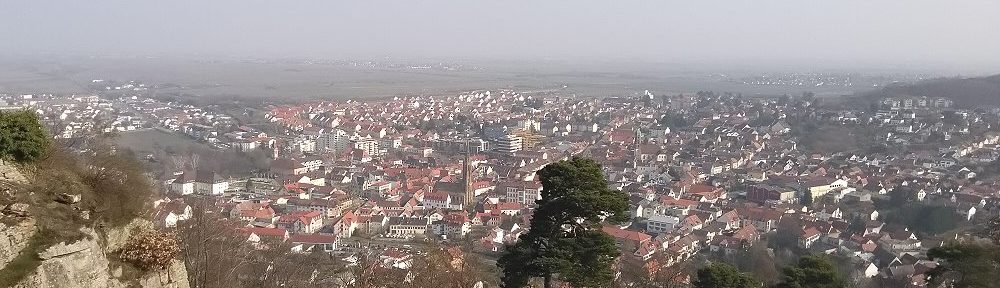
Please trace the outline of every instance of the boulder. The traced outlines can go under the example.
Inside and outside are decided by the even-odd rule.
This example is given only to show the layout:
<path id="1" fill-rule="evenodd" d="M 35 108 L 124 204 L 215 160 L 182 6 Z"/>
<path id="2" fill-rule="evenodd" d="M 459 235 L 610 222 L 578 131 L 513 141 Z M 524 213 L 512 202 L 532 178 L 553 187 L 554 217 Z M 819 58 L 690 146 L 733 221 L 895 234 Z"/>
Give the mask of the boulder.
<path id="1" fill-rule="evenodd" d="M 68 204 L 74 204 L 80 202 L 81 198 L 81 195 L 77 194 L 72 194 L 62 193 L 58 195 L 57 196 L 56 201 L 61 203 Z"/>
<path id="2" fill-rule="evenodd" d="M 29 210 L 30 206 L 25 203 L 14 203 L 7 207 L 3 210 L 5 214 L 13 215 L 23 217 L 29 216 Z"/>

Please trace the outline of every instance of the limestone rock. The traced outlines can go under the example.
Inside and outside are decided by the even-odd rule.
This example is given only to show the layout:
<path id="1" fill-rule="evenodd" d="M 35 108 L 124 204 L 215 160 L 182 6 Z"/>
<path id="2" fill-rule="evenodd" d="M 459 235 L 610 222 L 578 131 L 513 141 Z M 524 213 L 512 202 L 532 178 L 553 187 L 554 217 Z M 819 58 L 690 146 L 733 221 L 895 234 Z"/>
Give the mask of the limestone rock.
<path id="1" fill-rule="evenodd" d="M 189 286 L 186 268 L 182 261 L 178 260 L 174 260 L 170 266 L 163 270 L 148 273 L 141 279 L 139 281 L 140 286 L 144 288 L 188 288 Z"/>
<path id="2" fill-rule="evenodd" d="M 7 214 L 21 217 L 25 217 L 29 215 L 29 211 L 30 206 L 25 203 L 15 203 L 8 206 L 5 210 L 4 208 L 4 213 Z"/>
<path id="3" fill-rule="evenodd" d="M 0 267 L 6 266 L 11 261 L 29 244 L 29 241 L 36 231 L 34 218 L 27 218 L 14 225 L 3 225 L 0 229 Z"/>
<path id="4" fill-rule="evenodd" d="M 4 181 L 16 183 L 26 183 L 27 181 L 26 177 L 21 173 L 13 166 L 1 160 L 0 161 L 0 181 Z"/>
<path id="5" fill-rule="evenodd" d="M 177 260 L 167 269 L 159 271 L 149 271 L 135 279 L 122 280 L 117 277 L 122 275 L 120 269 L 112 270 L 109 266 L 110 262 L 106 256 L 109 252 L 103 249 L 95 232 L 86 228 L 82 230 L 92 237 L 70 244 L 65 244 L 56 249 L 51 248 L 40 254 L 40 258 L 44 259 L 36 271 L 27 277 L 15 286 L 21 288 L 78 288 L 101 287 L 121 288 L 128 287 L 159 288 L 189 288 L 186 269 L 182 261 Z"/>
<path id="6" fill-rule="evenodd" d="M 108 262 L 97 240 L 96 233 L 89 229 L 85 229 L 91 237 L 70 245 L 73 249 L 63 250 L 59 248 L 55 250 L 66 251 L 81 249 L 75 252 L 45 259 L 33 273 L 19 283 L 16 287 L 65 287 L 69 288 L 98 287 L 125 287 L 110 278 L 108 271 Z"/>
<path id="7" fill-rule="evenodd" d="M 89 249 L 91 245 L 88 245 L 89 238 L 88 240 L 81 240 L 70 244 L 62 243 L 57 244 L 50 247 L 44 251 L 40 252 L 38 256 L 42 259 L 46 260 L 57 257 L 65 256 L 71 254 L 80 252 Z"/>
<path id="8" fill-rule="evenodd" d="M 81 195 L 77 194 L 59 193 L 61 194 L 57 195 L 56 201 L 61 203 L 68 204 L 73 204 L 78 203 L 81 199 Z"/>

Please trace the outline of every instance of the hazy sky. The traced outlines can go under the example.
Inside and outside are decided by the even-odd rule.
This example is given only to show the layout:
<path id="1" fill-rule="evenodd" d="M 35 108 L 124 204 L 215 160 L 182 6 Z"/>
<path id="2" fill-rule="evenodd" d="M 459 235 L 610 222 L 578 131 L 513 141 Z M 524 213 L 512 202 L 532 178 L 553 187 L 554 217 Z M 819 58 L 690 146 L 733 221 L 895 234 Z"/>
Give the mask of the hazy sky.
<path id="1" fill-rule="evenodd" d="M 836 65 L 922 65 L 980 67 L 1000 71 L 1000 0 L 687 0 L 629 1 L 625 0 L 519 1 L 498 0 L 408 1 L 271 1 L 225 0 L 89 1 L 0 0 L 0 54 L 42 53 L 161 54 L 195 54 L 235 56 L 301 56 L 337 58 L 382 56 L 517 59 L 626 59 L 648 61 L 726 63 L 818 63 Z"/>

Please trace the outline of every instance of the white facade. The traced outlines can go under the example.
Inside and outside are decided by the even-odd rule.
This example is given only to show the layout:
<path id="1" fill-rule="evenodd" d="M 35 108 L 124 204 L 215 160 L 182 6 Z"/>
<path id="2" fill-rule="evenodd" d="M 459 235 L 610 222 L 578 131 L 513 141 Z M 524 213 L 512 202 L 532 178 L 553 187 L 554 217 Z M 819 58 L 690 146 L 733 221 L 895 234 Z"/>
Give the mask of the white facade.
<path id="1" fill-rule="evenodd" d="M 374 157 L 382 155 L 380 151 L 380 145 L 379 141 L 369 138 L 360 138 L 352 140 L 352 147 L 355 149 L 359 149 L 367 152 L 370 156 Z"/>
<path id="2" fill-rule="evenodd" d="M 506 197 L 506 201 L 519 203 L 523 205 L 534 205 L 536 201 L 541 199 L 540 190 L 539 188 L 529 187 L 518 187 L 508 186 L 505 191 Z"/>
<path id="3" fill-rule="evenodd" d="M 194 191 L 200 194 L 211 195 L 219 195 L 225 192 L 229 187 L 229 182 L 224 180 L 216 183 L 206 183 L 194 182 Z"/>
<path id="4" fill-rule="evenodd" d="M 504 153 L 513 153 L 522 150 L 522 145 L 523 139 L 519 136 L 507 134 L 496 140 L 497 144 L 495 148 L 497 152 Z"/>
<path id="5" fill-rule="evenodd" d="M 655 234 L 673 231 L 675 227 L 680 220 L 678 217 L 659 214 L 652 214 L 647 221 L 647 227 L 646 229 L 648 233 L 655 233 Z"/>
<path id="6" fill-rule="evenodd" d="M 171 184 L 171 189 L 175 192 L 185 195 L 193 194 L 195 190 L 194 187 L 195 186 L 193 182 L 188 182 L 186 183 L 174 181 L 176 182 L 172 183 Z"/>
<path id="7" fill-rule="evenodd" d="M 351 138 L 349 134 L 343 130 L 339 129 L 335 129 L 329 133 L 322 134 L 317 137 L 317 149 L 321 149 L 322 151 L 338 153 L 346 151 L 350 146 L 351 142 Z"/>

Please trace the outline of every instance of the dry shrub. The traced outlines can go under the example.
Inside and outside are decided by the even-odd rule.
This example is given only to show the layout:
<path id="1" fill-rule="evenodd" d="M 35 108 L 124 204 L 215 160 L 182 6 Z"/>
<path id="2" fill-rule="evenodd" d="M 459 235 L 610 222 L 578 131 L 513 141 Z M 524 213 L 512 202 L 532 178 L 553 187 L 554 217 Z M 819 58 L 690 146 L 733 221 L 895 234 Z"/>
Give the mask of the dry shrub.
<path id="1" fill-rule="evenodd" d="M 173 259 L 179 255 L 180 251 L 180 246 L 174 234 L 148 230 L 136 234 L 129 238 L 121 250 L 120 254 L 120 258 L 142 270 L 165 269 L 171 264 Z"/>
<path id="2" fill-rule="evenodd" d="M 84 205 L 94 212 L 100 219 L 113 226 L 118 227 L 126 225 L 135 218 L 143 217 L 148 215 L 153 192 L 152 183 L 148 177 L 143 174 L 144 170 L 136 159 L 109 152 L 109 148 L 95 148 L 94 153 L 85 158 L 85 162 L 88 167 L 82 174 L 82 182 L 89 186 L 93 192 L 92 198 L 84 197 Z"/>

